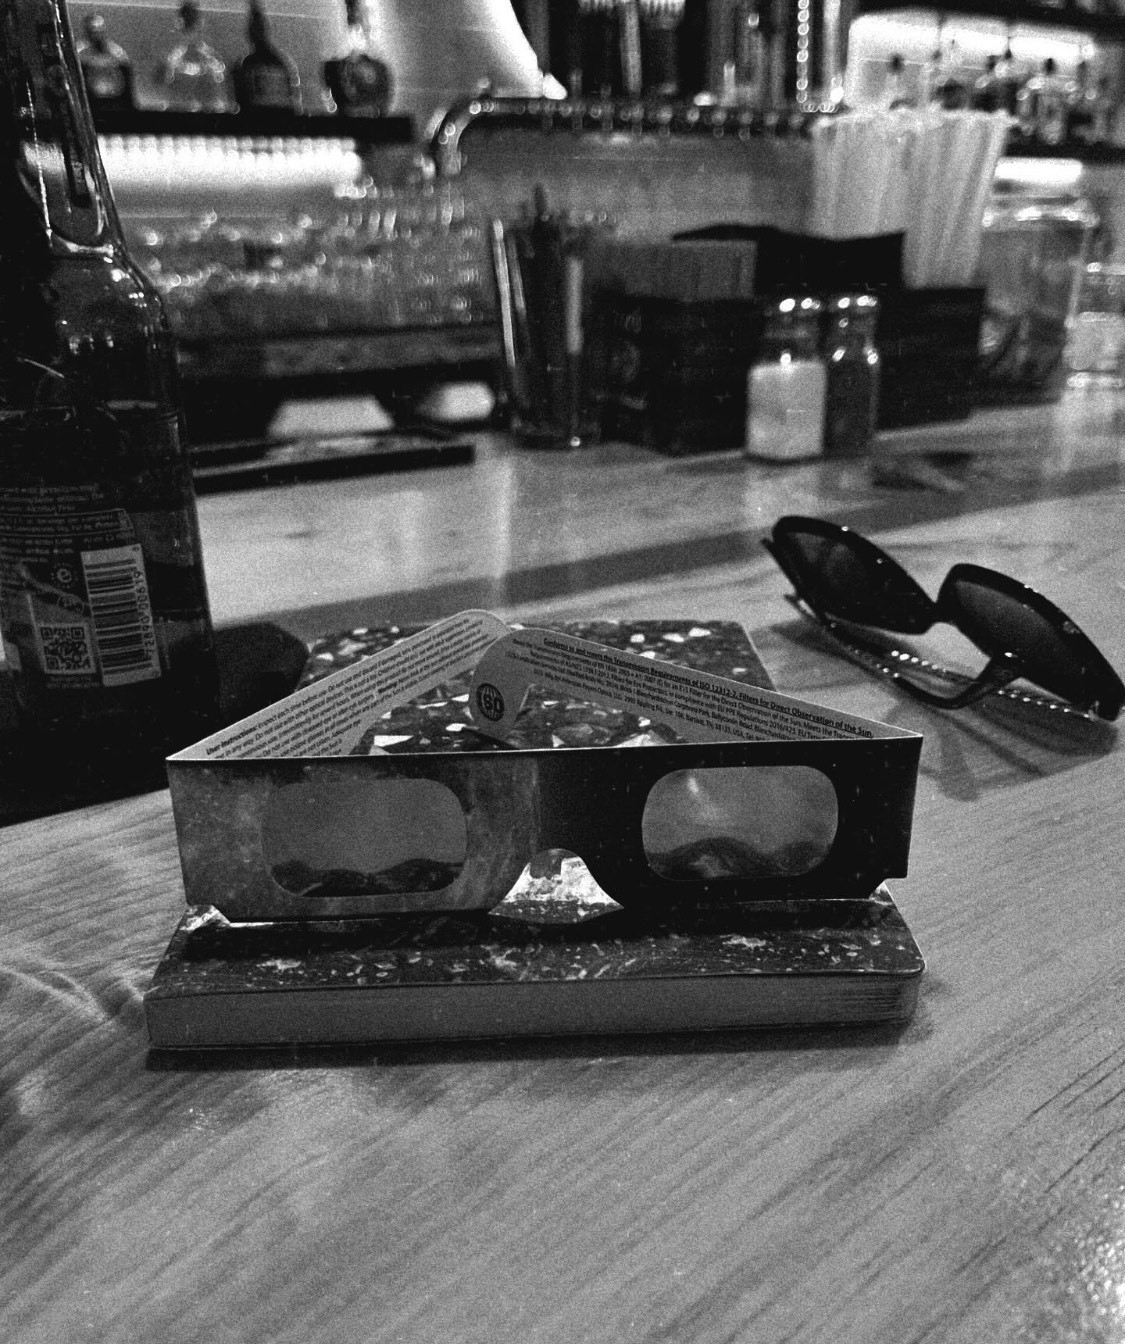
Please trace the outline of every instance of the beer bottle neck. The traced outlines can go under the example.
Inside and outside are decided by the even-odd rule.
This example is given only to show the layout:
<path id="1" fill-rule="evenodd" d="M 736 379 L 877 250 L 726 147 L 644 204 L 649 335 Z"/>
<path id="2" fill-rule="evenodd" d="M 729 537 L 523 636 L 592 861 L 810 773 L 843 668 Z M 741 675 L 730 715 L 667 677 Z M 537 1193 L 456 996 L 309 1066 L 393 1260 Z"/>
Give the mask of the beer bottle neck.
<path id="1" fill-rule="evenodd" d="M 58 250 L 106 249 L 121 243 L 120 227 L 104 171 L 69 24 L 65 0 L 0 0 L 0 177 L 6 197 L 29 201 L 31 210 L 17 208 L 14 216 L 46 236 Z M 10 264 L 16 259 L 5 255 L 17 240 L 0 236 L 0 262 Z"/>

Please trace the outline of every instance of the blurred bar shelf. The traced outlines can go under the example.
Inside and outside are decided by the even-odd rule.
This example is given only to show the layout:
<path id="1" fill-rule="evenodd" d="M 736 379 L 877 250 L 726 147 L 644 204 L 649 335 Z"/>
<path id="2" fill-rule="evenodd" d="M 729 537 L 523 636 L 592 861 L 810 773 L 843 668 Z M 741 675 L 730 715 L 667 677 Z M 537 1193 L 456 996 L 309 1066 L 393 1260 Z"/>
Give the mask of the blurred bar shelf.
<path id="1" fill-rule="evenodd" d="M 500 350 L 499 329 L 492 320 L 478 319 L 471 323 L 389 328 L 379 331 L 266 337 L 238 336 L 208 340 L 179 340 L 177 344 L 189 440 L 198 449 L 197 466 L 216 463 L 215 450 L 221 446 L 224 453 L 240 440 L 257 442 L 263 451 L 267 445 L 268 429 L 280 407 L 287 401 L 327 397 L 374 396 L 401 430 L 416 425 L 418 400 L 437 382 L 469 380 L 490 383 Z M 369 444 L 353 456 L 367 464 L 364 470 L 420 465 L 422 461 L 396 462 L 383 443 L 373 455 Z M 293 463 L 287 456 L 284 461 L 270 459 L 269 484 L 292 478 Z M 334 448 L 312 472 L 324 474 L 325 463 L 337 475 L 342 454 Z M 232 488 L 236 483 L 220 461 L 215 488 Z M 441 462 L 452 460 L 445 446 Z"/>
<path id="2" fill-rule="evenodd" d="M 1012 0 L 938 0 L 907 3 L 902 0 L 856 0 L 856 16 L 894 12 L 929 12 L 977 18 L 993 18 L 1013 23 L 1068 29 L 1111 40 L 1125 41 L 1125 15 L 1092 13 L 1075 5 L 1054 5 L 1030 3 L 1017 3 Z"/>
<path id="3" fill-rule="evenodd" d="M 1005 152 L 1005 159 L 1068 160 L 1092 166 L 1117 166 L 1125 164 L 1125 146 L 1102 144 L 1093 145 L 1066 143 L 1051 145 L 1040 142 L 1012 139 Z"/>
<path id="4" fill-rule="evenodd" d="M 243 336 L 200 342 L 185 340 L 179 344 L 180 370 L 186 379 L 197 382 L 270 381 L 283 379 L 338 380 L 367 373 L 488 363 L 497 356 L 499 345 L 498 330 L 492 321 L 479 321 L 462 326 L 442 325 L 415 328 L 395 327 L 381 331 L 352 334 L 343 333 L 250 340 Z"/>
<path id="5" fill-rule="evenodd" d="M 351 140 L 362 146 L 406 145 L 414 141 L 416 130 L 409 116 L 357 117 L 289 114 L 282 112 L 253 115 L 238 113 L 196 112 L 150 109 L 123 111 L 95 109 L 94 118 L 99 134 L 126 137 L 151 137 L 244 139 Z"/>

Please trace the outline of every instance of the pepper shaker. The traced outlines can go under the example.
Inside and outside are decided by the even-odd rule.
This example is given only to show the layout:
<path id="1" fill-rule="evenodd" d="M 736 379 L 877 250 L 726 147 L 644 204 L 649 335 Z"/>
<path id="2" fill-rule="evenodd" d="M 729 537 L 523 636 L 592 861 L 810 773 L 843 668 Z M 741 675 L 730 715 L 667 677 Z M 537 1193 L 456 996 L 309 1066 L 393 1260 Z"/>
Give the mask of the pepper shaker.
<path id="1" fill-rule="evenodd" d="M 827 327 L 823 352 L 827 379 L 824 451 L 827 457 L 857 457 L 866 454 L 870 447 L 877 423 L 881 359 L 875 344 L 876 325 L 880 306 L 877 297 L 865 294 L 835 296 L 828 305 Z"/>

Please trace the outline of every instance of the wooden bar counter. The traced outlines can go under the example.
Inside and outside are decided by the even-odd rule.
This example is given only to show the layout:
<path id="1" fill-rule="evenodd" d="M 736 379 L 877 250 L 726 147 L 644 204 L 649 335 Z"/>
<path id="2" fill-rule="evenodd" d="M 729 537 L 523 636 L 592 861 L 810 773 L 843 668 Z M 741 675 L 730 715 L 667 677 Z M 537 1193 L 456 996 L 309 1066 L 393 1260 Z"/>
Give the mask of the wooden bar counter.
<path id="1" fill-rule="evenodd" d="M 1028 581 L 1073 616 L 1119 670 L 1125 666 L 1125 393 L 1070 393 L 1056 404 L 979 412 L 967 423 L 883 437 L 874 461 L 768 469 L 729 453 L 671 460 L 615 444 L 567 455 L 530 454 L 483 433 L 473 465 L 215 495 L 201 501 L 209 580 L 219 624 L 268 618 L 305 637 L 388 621 L 423 621 L 476 605 L 525 621 L 613 617 L 735 619 L 751 634 L 780 689 L 925 734 L 909 873 L 892 890 L 928 962 L 916 1016 L 907 1027 L 483 1043 L 171 1058 L 149 1053 L 141 998 L 184 903 L 168 794 L 156 791 L 6 827 L 0 931 L 0 1339 L 16 1344 L 389 1344 L 478 1341 L 868 1344 L 1108 1344 L 1125 1339 L 1125 784 L 1118 728 L 997 705 L 953 713 L 927 709 L 854 667 L 790 611 L 783 577 L 758 543 L 780 513 L 815 514 L 851 524 L 894 553 L 932 594 L 951 563 L 972 560 Z"/>

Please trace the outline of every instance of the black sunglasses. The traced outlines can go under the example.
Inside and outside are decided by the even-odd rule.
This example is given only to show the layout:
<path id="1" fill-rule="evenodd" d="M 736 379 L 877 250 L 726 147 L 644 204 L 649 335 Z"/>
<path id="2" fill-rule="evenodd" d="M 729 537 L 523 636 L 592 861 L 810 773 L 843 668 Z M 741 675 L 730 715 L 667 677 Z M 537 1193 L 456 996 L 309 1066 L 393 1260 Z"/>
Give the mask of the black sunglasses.
<path id="1" fill-rule="evenodd" d="M 787 516 L 780 518 L 763 544 L 795 587 L 789 599 L 803 614 L 811 617 L 865 667 L 893 678 L 905 691 L 929 705 L 952 709 L 968 706 L 991 694 L 1039 704 L 1063 712 L 1116 720 L 1125 699 L 1125 684 L 1087 636 L 1054 604 L 1022 582 L 969 562 L 954 565 L 944 580 L 935 602 L 885 551 L 847 527 L 815 518 Z M 857 628 L 920 635 L 941 621 L 950 624 L 973 643 L 989 660 L 978 676 L 972 677 L 935 665 L 911 652 L 872 645 Z M 1026 680 L 1060 699 L 1047 699 L 1012 689 L 1017 680 Z M 931 689 L 916 679 L 919 674 L 955 685 L 949 695 Z"/>

